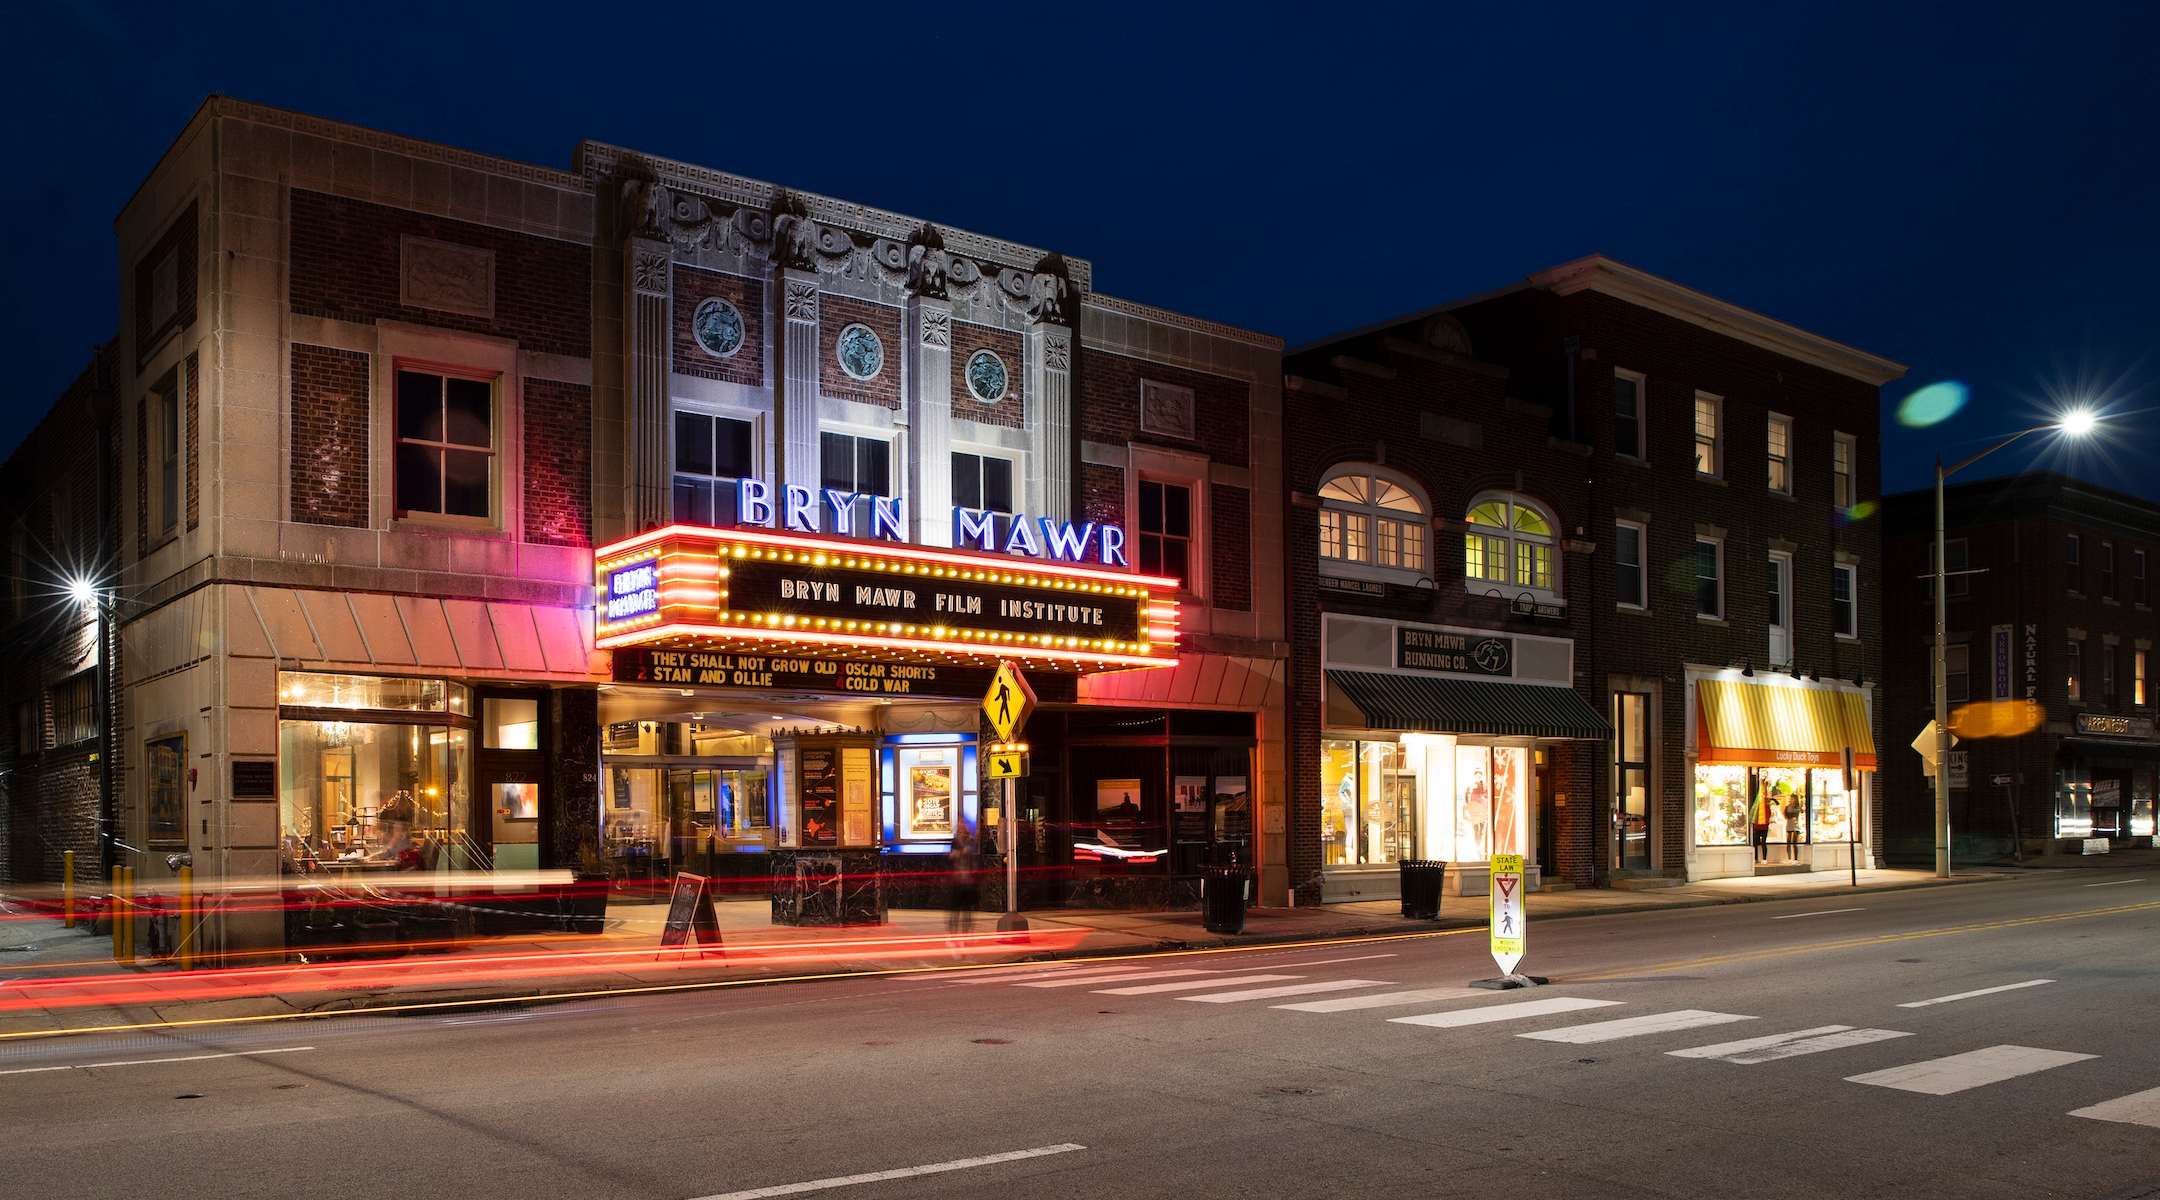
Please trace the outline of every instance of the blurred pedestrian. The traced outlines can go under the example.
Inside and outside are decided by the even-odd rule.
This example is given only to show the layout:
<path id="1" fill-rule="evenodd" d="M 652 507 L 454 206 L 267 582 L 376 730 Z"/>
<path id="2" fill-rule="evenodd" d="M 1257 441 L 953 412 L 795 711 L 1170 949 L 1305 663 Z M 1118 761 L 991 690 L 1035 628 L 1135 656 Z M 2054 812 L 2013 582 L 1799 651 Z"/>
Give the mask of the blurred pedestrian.
<path id="1" fill-rule="evenodd" d="M 946 930 L 949 936 L 969 935 L 974 931 L 975 915 L 980 903 L 981 889 L 977 855 L 973 831 L 962 831 L 956 834 L 946 885 Z"/>

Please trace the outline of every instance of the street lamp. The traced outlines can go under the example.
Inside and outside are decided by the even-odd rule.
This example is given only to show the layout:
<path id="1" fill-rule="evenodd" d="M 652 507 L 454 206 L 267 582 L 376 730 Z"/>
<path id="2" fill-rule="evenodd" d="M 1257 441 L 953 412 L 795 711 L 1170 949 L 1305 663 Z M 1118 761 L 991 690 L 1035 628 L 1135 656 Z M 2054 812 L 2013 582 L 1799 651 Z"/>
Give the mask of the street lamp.
<path id="1" fill-rule="evenodd" d="M 1949 806 L 1949 753 L 1951 735 L 1948 728 L 1946 652 L 1947 642 L 1947 566 L 1945 520 L 1945 480 L 1949 476 L 2030 434 L 2053 430 L 2072 436 L 2082 436 L 2094 429 L 2098 418 L 2088 410 L 2076 410 L 2062 416 L 2058 421 L 2025 429 L 1946 469 L 1939 455 L 1935 465 L 1935 536 L 1934 551 L 1935 647 L 1932 674 L 1934 700 L 1936 829 L 1935 834 L 1936 876 L 1948 879 L 1951 874 Z M 2012 836 L 2015 840 L 2020 833 L 2013 828 Z"/>

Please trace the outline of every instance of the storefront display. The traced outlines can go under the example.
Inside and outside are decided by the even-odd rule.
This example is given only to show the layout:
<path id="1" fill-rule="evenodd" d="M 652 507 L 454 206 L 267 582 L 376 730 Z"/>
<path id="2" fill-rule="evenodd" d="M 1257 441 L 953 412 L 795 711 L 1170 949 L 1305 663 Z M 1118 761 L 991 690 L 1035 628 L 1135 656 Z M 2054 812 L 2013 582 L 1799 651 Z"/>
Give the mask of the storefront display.
<path id="1" fill-rule="evenodd" d="M 1696 878 L 1751 874 L 1763 860 L 1783 870 L 1795 863 L 1807 869 L 1844 869 L 1857 852 L 1855 814 L 1863 800 L 1856 790 L 1876 763 L 1866 693 L 1856 689 L 1798 683 L 1749 681 L 1733 675 L 1695 679 L 1690 874 Z M 1764 817 L 1766 852 L 1759 855 L 1752 847 L 1756 816 Z"/>
<path id="2" fill-rule="evenodd" d="M 1322 833 L 1325 865 L 1382 865 L 1417 856 L 1418 771 L 1404 747 L 1398 742 L 1328 740 L 1322 747 L 1323 791 Z"/>
<path id="3" fill-rule="evenodd" d="M 1699 846 L 1744 846 L 1749 844 L 1751 835 L 1750 806 L 1750 769 L 1744 766 L 1724 765 L 1700 765 L 1695 768 L 1695 841 Z"/>
<path id="4" fill-rule="evenodd" d="M 493 819 L 537 822 L 538 785 L 500 785 L 485 798 L 485 831 L 475 836 L 472 783 L 473 722 L 460 714 L 470 709 L 469 691 L 445 680 L 362 677 L 287 672 L 280 676 L 281 713 L 279 749 L 281 842 L 286 870 L 308 872 L 335 865 L 401 870 L 474 870 L 494 867 Z"/>

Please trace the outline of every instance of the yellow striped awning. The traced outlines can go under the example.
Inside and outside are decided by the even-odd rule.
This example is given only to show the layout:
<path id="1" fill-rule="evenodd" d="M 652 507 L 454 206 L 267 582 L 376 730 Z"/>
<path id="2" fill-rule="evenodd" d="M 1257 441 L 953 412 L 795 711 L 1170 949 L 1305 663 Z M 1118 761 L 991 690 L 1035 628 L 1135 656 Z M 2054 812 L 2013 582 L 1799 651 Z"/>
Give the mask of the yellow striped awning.
<path id="1" fill-rule="evenodd" d="M 1856 767 L 1873 768 L 1876 752 L 1863 695 L 1858 691 L 1818 687 L 1783 686 L 1704 678 L 1697 683 L 1698 762 L 1767 765 L 1840 766 L 1845 748 L 1853 750 Z"/>

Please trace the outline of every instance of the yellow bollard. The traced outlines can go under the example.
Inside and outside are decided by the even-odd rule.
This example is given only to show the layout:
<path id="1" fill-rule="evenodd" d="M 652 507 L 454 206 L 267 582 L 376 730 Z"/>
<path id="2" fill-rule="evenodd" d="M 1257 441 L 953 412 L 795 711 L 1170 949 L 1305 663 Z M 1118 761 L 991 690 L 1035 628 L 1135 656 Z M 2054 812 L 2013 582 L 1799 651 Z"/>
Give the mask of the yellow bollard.
<path id="1" fill-rule="evenodd" d="M 116 865 L 111 871 L 111 884 L 108 905 L 108 916 L 112 940 L 112 952 L 115 962 L 124 961 L 122 946 L 125 933 L 125 922 L 121 898 L 126 869 Z"/>
<path id="2" fill-rule="evenodd" d="M 74 850 L 63 851 L 63 928 L 72 929 L 76 926 L 76 906 L 75 857 Z"/>
<path id="3" fill-rule="evenodd" d="M 194 926 L 193 911 L 193 866 L 183 866 L 179 870 L 178 928 L 177 932 L 179 969 L 187 971 L 192 969 L 194 956 L 192 944 L 192 934 Z"/>

